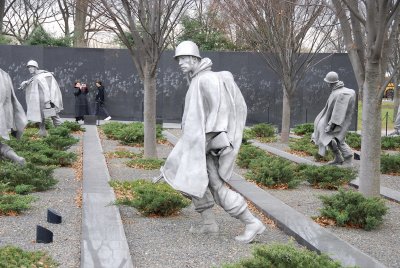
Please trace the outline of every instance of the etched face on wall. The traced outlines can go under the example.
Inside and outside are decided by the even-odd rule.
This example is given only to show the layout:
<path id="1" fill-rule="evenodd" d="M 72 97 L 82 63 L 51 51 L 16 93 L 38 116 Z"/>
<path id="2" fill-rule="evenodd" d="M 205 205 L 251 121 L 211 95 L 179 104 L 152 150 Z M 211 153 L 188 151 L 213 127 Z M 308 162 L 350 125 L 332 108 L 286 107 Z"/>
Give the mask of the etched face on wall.
<path id="1" fill-rule="evenodd" d="M 188 73 L 194 71 L 194 68 L 196 63 L 195 59 L 191 56 L 180 56 L 177 58 L 179 66 L 183 73 Z"/>

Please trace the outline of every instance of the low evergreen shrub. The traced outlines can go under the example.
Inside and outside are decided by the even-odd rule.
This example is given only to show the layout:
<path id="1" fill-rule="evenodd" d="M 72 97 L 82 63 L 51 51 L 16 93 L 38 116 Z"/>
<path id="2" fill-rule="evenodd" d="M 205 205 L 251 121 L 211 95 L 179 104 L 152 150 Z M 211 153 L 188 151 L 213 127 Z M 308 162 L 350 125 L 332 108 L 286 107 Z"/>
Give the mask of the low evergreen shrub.
<path id="1" fill-rule="evenodd" d="M 4 183 L 0 182 L 0 215 L 17 214 L 24 210 L 29 209 L 30 207 L 31 201 L 32 203 L 35 199 L 37 199 L 32 196 L 25 195 L 21 195 L 17 193 L 12 192 L 13 188 L 9 186 L 9 183 Z"/>
<path id="2" fill-rule="evenodd" d="M 51 146 L 42 140 L 32 140 L 28 138 L 23 138 L 18 141 L 14 139 L 7 141 L 7 142 L 19 155 L 23 157 L 29 162 L 39 165 L 46 165 L 67 166 L 72 164 L 76 159 L 76 154 L 72 152 L 68 152 L 49 147 Z"/>
<path id="3" fill-rule="evenodd" d="M 399 150 L 400 148 L 400 136 L 388 136 L 386 137 L 382 137 L 381 142 L 381 148 L 384 150 Z"/>
<path id="4" fill-rule="evenodd" d="M 383 216 L 387 213 L 388 209 L 383 199 L 376 197 L 366 198 L 361 193 L 354 191 L 344 191 L 343 189 L 339 189 L 338 193 L 330 196 L 319 196 L 323 203 L 323 207 L 320 211 L 322 216 L 335 220 L 338 226 L 343 226 L 348 225 L 362 228 L 366 230 L 371 230 L 376 228 L 383 222 Z"/>
<path id="5" fill-rule="evenodd" d="M 85 130 L 85 128 L 81 127 L 83 126 L 78 123 L 79 122 L 70 121 L 65 121 L 59 126 L 64 127 L 68 129 L 73 132 L 82 131 L 84 132 Z"/>
<path id="6" fill-rule="evenodd" d="M 242 142 L 242 144 L 246 145 L 249 144 L 249 140 L 253 139 L 254 137 L 253 132 L 252 134 L 251 129 L 247 128 L 246 127 L 243 131 Z"/>
<path id="7" fill-rule="evenodd" d="M 180 211 L 182 208 L 187 207 L 190 203 L 190 201 L 184 197 L 178 192 L 165 183 L 159 183 L 155 184 L 149 181 L 143 180 L 139 180 L 135 181 L 125 182 L 111 181 L 110 184 L 117 193 L 117 199 L 116 204 L 121 205 L 125 205 L 135 207 L 139 212 L 145 216 L 168 216 L 173 215 Z"/>
<path id="8" fill-rule="evenodd" d="M 30 195 L 8 194 L 0 194 L 0 215 L 7 215 L 11 213 L 15 213 L 18 214 L 25 210 L 29 209 L 31 204 L 36 198 Z"/>
<path id="9" fill-rule="evenodd" d="M 333 153 L 329 150 L 328 149 L 324 157 L 318 154 L 318 146 L 314 144 L 311 140 L 311 135 L 309 134 L 304 134 L 303 138 L 297 139 L 291 139 L 289 143 L 289 148 L 292 150 L 302 152 L 310 156 L 313 156 L 315 160 L 319 162 L 324 161 L 324 162 L 329 161 L 333 159 Z"/>
<path id="10" fill-rule="evenodd" d="M 29 252 L 31 251 L 25 251 L 17 247 L 11 246 L 7 246 L 3 247 L 0 247 L 0 268 L 18 268 L 25 267 L 29 268 L 33 267 L 38 268 L 53 268 L 59 266 L 52 258 L 46 255 L 46 253 L 39 251 Z"/>
<path id="11" fill-rule="evenodd" d="M 49 130 L 49 134 L 47 137 L 43 138 L 43 142 L 47 144 L 52 148 L 58 150 L 66 150 L 79 141 L 79 139 L 75 138 L 70 135 L 71 130 L 65 127 L 58 127 Z"/>
<path id="12" fill-rule="evenodd" d="M 133 159 L 126 162 L 127 166 L 138 169 L 152 170 L 159 169 L 165 162 L 165 160 L 159 159 L 152 159 L 136 158 L 138 159 Z"/>
<path id="13" fill-rule="evenodd" d="M 257 138 L 274 137 L 275 135 L 275 128 L 273 125 L 265 123 L 261 123 L 259 124 L 253 125 L 251 128 L 251 132 L 253 136 Z"/>
<path id="14" fill-rule="evenodd" d="M 252 145 L 242 145 L 239 151 L 236 162 L 239 167 L 244 168 L 248 168 L 251 161 L 259 157 L 262 157 L 266 155 L 265 151 L 259 148 Z"/>
<path id="15" fill-rule="evenodd" d="M 400 154 L 392 155 L 387 154 L 383 154 L 382 156 L 381 154 L 381 172 L 385 174 L 392 174 L 390 173 L 396 174 L 400 174 Z"/>
<path id="16" fill-rule="evenodd" d="M 104 133 L 108 138 L 118 140 L 123 144 L 131 145 L 138 144 L 143 144 L 144 140 L 144 126 L 142 122 L 135 122 L 127 124 L 118 122 L 112 122 L 105 124 L 101 127 Z M 162 130 L 161 125 L 156 125 L 156 137 L 158 140 L 163 139 Z"/>
<path id="17" fill-rule="evenodd" d="M 361 135 L 358 134 L 354 132 L 348 132 L 346 135 L 346 142 L 350 147 L 354 149 L 359 150 L 361 149 Z"/>
<path id="18" fill-rule="evenodd" d="M 312 123 L 306 123 L 302 124 L 296 125 L 293 131 L 296 135 L 300 135 L 301 136 L 307 134 L 312 134 L 314 131 L 314 124 Z"/>
<path id="19" fill-rule="evenodd" d="M 20 191 L 27 193 L 27 190 L 30 189 L 36 191 L 44 191 L 49 189 L 58 182 L 53 178 L 53 168 L 49 167 L 39 167 L 31 163 L 27 163 L 27 165 L 22 167 L 14 163 L 7 161 L 0 161 L 0 183 L 7 184 L 10 190 L 15 192 Z M 18 190 L 15 188 L 19 186 Z"/>
<path id="20" fill-rule="evenodd" d="M 130 158 L 135 159 L 144 157 L 143 156 L 143 152 L 139 153 L 135 153 L 130 151 L 125 150 L 121 151 L 123 150 L 119 151 L 109 152 L 107 154 L 108 157 L 115 158 Z"/>
<path id="21" fill-rule="evenodd" d="M 319 255 L 315 252 L 309 250 L 305 248 L 298 248 L 290 243 L 288 244 L 278 244 L 262 245 L 254 247 L 251 257 L 242 260 L 237 263 L 224 265 L 221 267 L 226 268 L 260 268 L 264 267 L 285 268 L 338 268 L 344 267 L 337 261 L 330 259 L 328 255 L 324 254 Z"/>
<path id="22" fill-rule="evenodd" d="M 255 181 L 264 185 L 268 187 L 285 186 L 289 188 L 294 188 L 298 186 L 301 181 L 296 173 L 297 169 L 297 165 L 290 161 L 277 157 L 267 156 L 257 158 L 250 162 L 249 167 L 250 170 L 246 173 L 245 178 Z"/>
<path id="23" fill-rule="evenodd" d="M 334 166 L 324 165 L 326 166 L 314 166 L 302 164 L 299 168 L 299 174 L 302 179 L 307 181 L 313 186 L 318 188 L 329 189 L 337 189 L 345 184 L 348 184 L 352 180 L 356 178 L 356 173 L 354 170 L 347 168 L 341 168 Z"/>

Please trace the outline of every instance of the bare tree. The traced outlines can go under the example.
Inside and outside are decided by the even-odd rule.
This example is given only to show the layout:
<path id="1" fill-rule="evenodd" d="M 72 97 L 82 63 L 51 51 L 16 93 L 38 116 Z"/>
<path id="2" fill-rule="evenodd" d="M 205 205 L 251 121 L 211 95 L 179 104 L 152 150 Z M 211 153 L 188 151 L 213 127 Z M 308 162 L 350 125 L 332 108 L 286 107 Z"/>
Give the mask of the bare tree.
<path id="1" fill-rule="evenodd" d="M 363 93 L 362 98 L 363 109 L 362 114 L 362 129 L 361 160 L 359 176 L 360 178 L 360 185 L 359 190 L 366 196 L 379 196 L 380 192 L 380 164 L 381 142 L 381 105 L 383 93 L 386 86 L 392 77 L 386 78 L 385 74 L 388 70 L 389 56 L 392 50 L 399 23 L 399 0 L 368 0 L 362 1 L 332 0 L 335 10 L 340 22 L 344 37 L 346 41 L 346 45 L 358 84 Z"/>
<path id="2" fill-rule="evenodd" d="M 11 7 L 16 1 L 17 0 L 7 0 L 9 1 L 4 0 L 0 0 L 0 34 L 3 34 L 3 24 L 5 13 L 6 15 L 8 11 Z"/>
<path id="3" fill-rule="evenodd" d="M 86 21 L 89 4 L 89 0 L 76 0 L 75 12 L 74 27 L 74 36 L 73 43 L 74 47 L 86 47 L 87 45 L 87 40 L 85 40 L 85 35 Z"/>
<path id="4" fill-rule="evenodd" d="M 71 33 L 70 25 L 70 21 L 72 18 L 74 14 L 73 12 L 73 8 L 75 4 L 75 0 L 57 0 L 57 5 L 54 5 L 53 11 L 54 17 L 61 15 L 61 19 L 62 23 L 60 23 L 60 20 L 56 20 L 60 28 L 63 32 L 65 37 L 70 37 Z"/>
<path id="5" fill-rule="evenodd" d="M 290 119 L 292 98 L 299 83 L 304 76 L 307 70 L 316 64 L 316 53 L 322 50 L 327 40 L 327 33 L 331 32 L 325 28 L 330 17 L 328 14 L 329 10 L 324 7 L 319 0 L 299 0 L 285 1 L 263 0 L 225 0 L 227 8 L 244 35 L 250 42 L 255 44 L 257 50 L 261 52 L 267 64 L 278 76 L 282 83 L 283 97 L 281 142 L 288 142 L 289 136 Z M 332 27 L 332 25 L 326 27 Z"/>
<path id="6" fill-rule="evenodd" d="M 52 7 L 55 1 L 43 0 L 30 1 L 26 0 L 16 0 L 13 4 L 9 6 L 9 9 L 4 18 L 4 34 L 15 37 L 21 44 L 26 40 L 27 40 L 32 31 L 38 26 L 47 23 L 55 22 L 54 15 L 52 12 Z"/>
<path id="7" fill-rule="evenodd" d="M 144 133 L 145 137 L 144 146 L 144 158 L 156 157 L 156 81 L 157 67 L 162 53 L 168 45 L 167 38 L 170 33 L 174 30 L 178 23 L 180 18 L 191 3 L 191 0 L 117 0 L 101 0 L 101 4 L 96 5 L 102 9 L 97 11 L 103 14 L 113 21 L 113 25 L 112 29 L 128 49 L 141 79 L 144 85 Z"/>

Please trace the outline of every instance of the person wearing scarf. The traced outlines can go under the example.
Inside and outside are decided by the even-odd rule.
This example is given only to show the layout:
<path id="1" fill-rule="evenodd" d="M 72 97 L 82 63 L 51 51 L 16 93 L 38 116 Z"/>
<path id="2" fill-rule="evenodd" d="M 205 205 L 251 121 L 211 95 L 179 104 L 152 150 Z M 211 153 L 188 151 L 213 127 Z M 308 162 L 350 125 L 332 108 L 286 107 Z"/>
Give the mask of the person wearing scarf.
<path id="1" fill-rule="evenodd" d="M 247 108 L 243 97 L 233 78 L 231 73 L 226 71 L 216 72 L 211 71 L 212 61 L 208 58 L 201 59 L 197 45 L 191 41 L 183 41 L 177 46 L 175 56 L 181 69 L 188 77 L 190 84 L 185 99 L 185 104 L 182 122 L 182 136 L 169 155 L 164 165 L 161 169 L 161 174 L 158 179 L 162 178 L 175 189 L 191 197 L 195 210 L 201 214 L 202 220 L 199 226 L 191 226 L 190 233 L 218 233 L 219 229 L 212 211 L 215 202 L 222 207 L 229 215 L 242 221 L 245 225 L 245 232 L 235 238 L 238 242 L 249 243 L 266 229 L 262 222 L 251 213 L 243 196 L 227 187 L 226 183 L 231 178 L 236 157 L 240 147 L 247 114 Z"/>
<path id="2" fill-rule="evenodd" d="M 354 113 L 356 95 L 354 90 L 344 87 L 344 83 L 338 79 L 338 75 L 336 72 L 330 71 L 323 80 L 328 83 L 330 88 L 332 91 L 323 109 L 317 116 L 314 122 L 314 132 L 312 135 L 312 139 L 319 148 L 319 154 L 324 157 L 327 146 L 333 151 L 335 156 L 334 160 L 328 163 L 331 165 L 350 165 L 352 160 L 353 154 L 351 149 L 345 141 L 346 134 L 351 124 L 351 120 Z"/>

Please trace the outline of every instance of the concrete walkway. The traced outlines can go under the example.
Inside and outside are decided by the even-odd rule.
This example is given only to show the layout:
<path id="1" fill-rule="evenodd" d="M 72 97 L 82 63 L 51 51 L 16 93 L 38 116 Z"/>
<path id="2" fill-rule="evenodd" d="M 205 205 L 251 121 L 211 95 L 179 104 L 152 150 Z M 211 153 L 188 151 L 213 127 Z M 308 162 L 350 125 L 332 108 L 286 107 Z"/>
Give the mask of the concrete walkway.
<path id="1" fill-rule="evenodd" d="M 92 125 L 85 125 L 86 131 L 83 138 L 83 191 L 82 222 L 81 261 L 81 268 L 109 268 L 113 267 L 124 268 L 132 268 L 133 266 L 128 245 L 126 238 L 118 207 L 111 204 L 115 201 L 115 195 L 108 183 L 110 179 L 108 170 L 96 126 Z"/>

